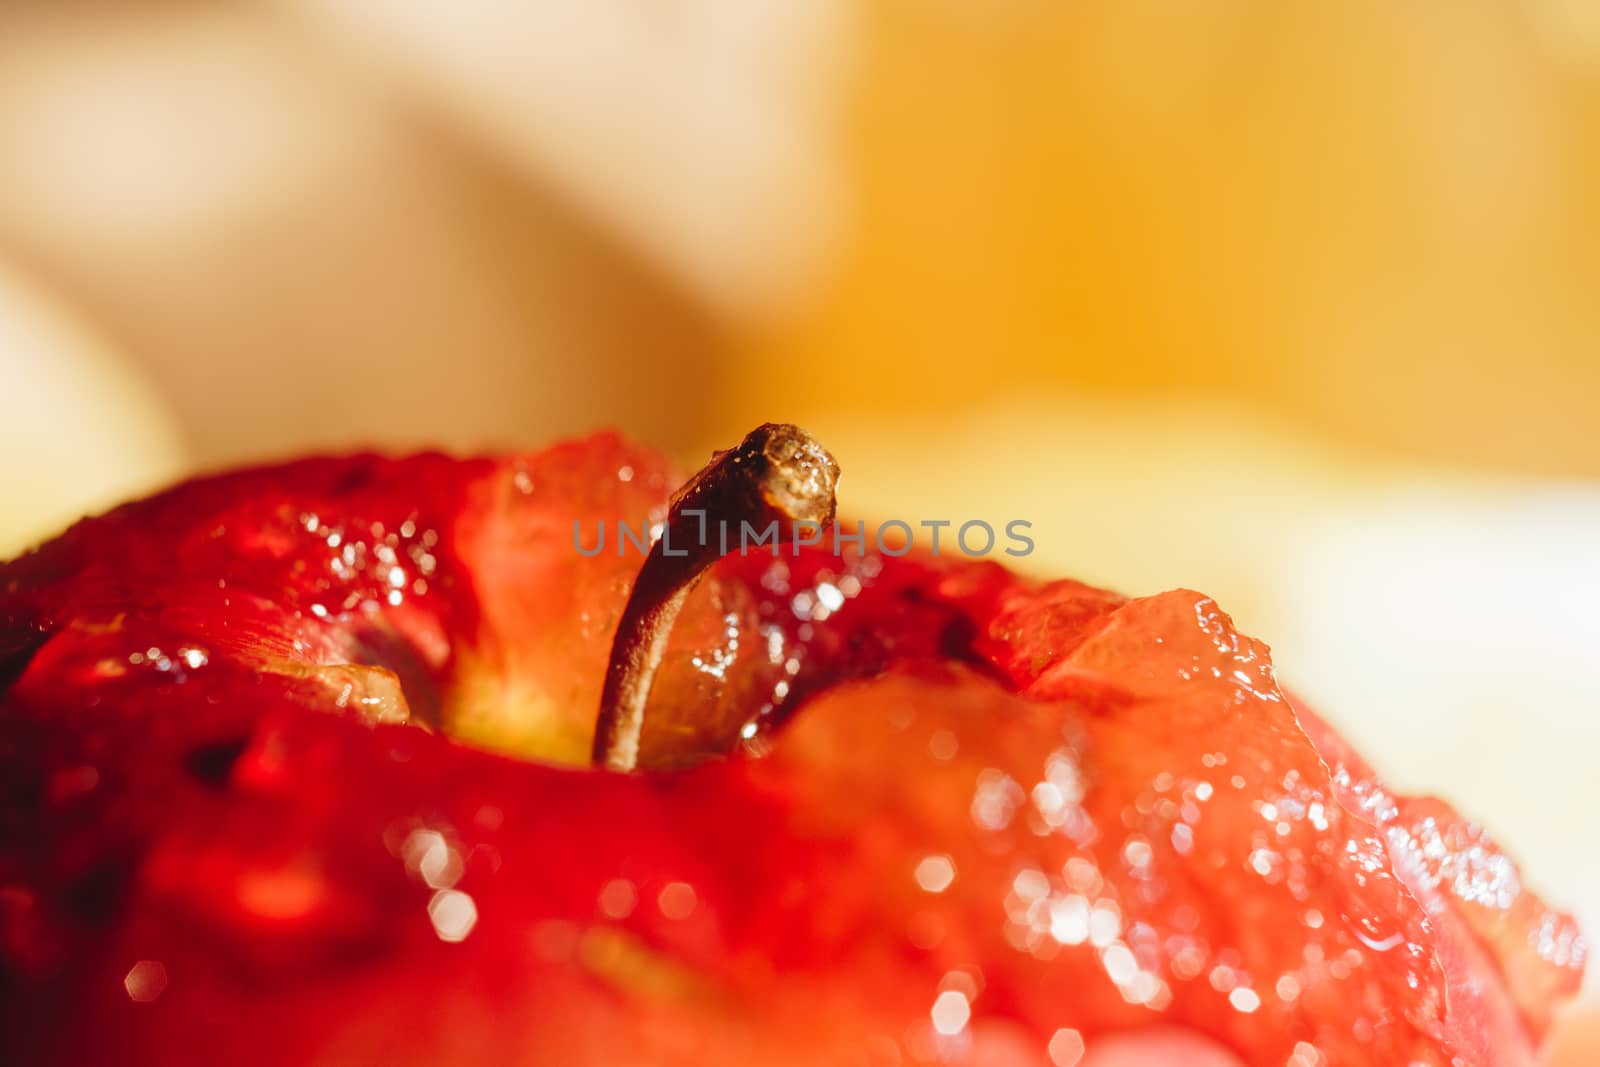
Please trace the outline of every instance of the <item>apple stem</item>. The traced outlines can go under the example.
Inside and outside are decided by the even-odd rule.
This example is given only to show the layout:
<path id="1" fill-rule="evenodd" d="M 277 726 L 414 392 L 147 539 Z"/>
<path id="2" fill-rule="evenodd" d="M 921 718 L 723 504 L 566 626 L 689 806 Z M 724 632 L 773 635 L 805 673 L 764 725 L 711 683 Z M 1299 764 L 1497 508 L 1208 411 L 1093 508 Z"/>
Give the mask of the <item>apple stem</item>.
<path id="1" fill-rule="evenodd" d="M 721 525 L 737 540 L 745 522 L 756 532 L 778 522 L 783 540 L 792 540 L 797 524 L 825 525 L 833 521 L 839 467 L 830 454 L 807 432 L 793 425 L 767 423 L 750 432 L 735 448 L 719 452 L 673 496 L 664 531 L 652 548 L 635 581 L 614 636 L 593 747 L 593 762 L 610 770 L 628 772 L 641 766 L 641 741 L 650 691 L 676 619 L 693 586 L 724 550 L 724 539 L 707 534 Z"/>

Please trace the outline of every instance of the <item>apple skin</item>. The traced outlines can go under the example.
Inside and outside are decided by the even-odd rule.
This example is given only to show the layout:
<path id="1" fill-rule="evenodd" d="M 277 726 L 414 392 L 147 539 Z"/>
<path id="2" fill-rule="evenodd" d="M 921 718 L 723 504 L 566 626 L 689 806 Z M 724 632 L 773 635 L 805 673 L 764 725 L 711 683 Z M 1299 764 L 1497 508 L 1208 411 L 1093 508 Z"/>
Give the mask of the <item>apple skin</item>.
<path id="1" fill-rule="evenodd" d="M 984 1063 L 1031 1050 L 1041 1064 L 1062 1029 L 1085 1039 L 1156 1025 L 1204 1034 L 1250 1064 L 1529 1064 L 1555 1005 L 1579 984 L 1585 947 L 1571 919 L 1543 905 L 1496 847 L 1440 801 L 1389 795 L 1363 761 L 1276 683 L 1266 646 L 1240 634 L 1210 599 L 1184 590 L 1132 601 L 1070 581 L 1037 585 L 984 561 L 822 551 L 723 559 L 690 598 L 657 681 L 645 741 L 695 766 L 624 776 L 585 767 L 613 629 L 640 557 L 575 552 L 571 523 L 661 518 L 678 477 L 660 457 L 606 434 L 519 458 L 323 458 L 202 479 L 85 522 L 0 571 L 0 1019 L 22 1063 Z"/>

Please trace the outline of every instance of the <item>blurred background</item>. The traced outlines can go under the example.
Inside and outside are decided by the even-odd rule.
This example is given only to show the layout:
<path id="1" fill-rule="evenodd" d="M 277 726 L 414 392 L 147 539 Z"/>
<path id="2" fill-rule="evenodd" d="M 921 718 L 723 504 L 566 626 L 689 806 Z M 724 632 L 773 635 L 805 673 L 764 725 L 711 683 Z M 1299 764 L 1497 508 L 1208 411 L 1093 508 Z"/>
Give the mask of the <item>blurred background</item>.
<path id="1" fill-rule="evenodd" d="M 516 448 L 610 424 L 676 452 L 688 464 L 768 418 L 803 422 L 842 458 L 844 508 L 870 517 L 1030 519 L 1038 547 L 1028 566 L 1145 593 L 1181 584 L 1203 589 L 1274 647 L 1281 674 L 1360 742 L 1398 785 L 1447 793 L 1513 843 L 1541 887 L 1600 927 L 1600 862 L 1590 816 L 1600 805 L 1600 623 L 1600 6 L 1580 0 L 1434 5 L 1100 4 L 959 0 L 636 0 L 606 5 L 337 0 L 8 2 L 0 10 L 0 448 L 0 556 L 10 556 L 80 515 L 197 470 L 327 448 Z"/>

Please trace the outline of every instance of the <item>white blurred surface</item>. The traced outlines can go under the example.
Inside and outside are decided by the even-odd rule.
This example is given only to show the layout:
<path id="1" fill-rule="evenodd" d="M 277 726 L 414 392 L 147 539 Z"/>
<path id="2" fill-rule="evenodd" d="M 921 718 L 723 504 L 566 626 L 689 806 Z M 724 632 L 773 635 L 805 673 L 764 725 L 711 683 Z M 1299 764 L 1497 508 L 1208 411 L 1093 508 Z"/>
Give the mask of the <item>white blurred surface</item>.
<path id="1" fill-rule="evenodd" d="M 844 191 L 839 162 L 843 96 L 853 66 L 856 12 L 840 0 L 669 2 L 582 4 L 489 0 L 468 4 L 440 4 L 429 0 L 280 0 L 312 27 L 405 94 L 416 94 L 521 170 L 547 178 L 726 313 L 785 306 L 816 286 L 840 236 Z"/>
<path id="2" fill-rule="evenodd" d="M 663 440 L 699 410 L 686 385 L 705 375 L 715 342 L 713 318 L 684 281 L 644 261 L 629 234 L 617 236 L 554 192 L 543 168 L 513 167 L 422 105 L 400 78 L 373 77 L 312 29 L 271 4 L 228 6 L 165 3 L 124 9 L 0 10 L 0 243 L 81 317 L 94 323 L 172 403 L 199 465 L 206 468 L 314 450 L 516 447 L 615 423 Z M 707 186 L 699 209 L 732 193 Z M 654 128 L 658 145 L 691 132 Z M 594 89 L 596 117 L 612 96 Z"/>
<path id="3" fill-rule="evenodd" d="M 136 255 L 158 264 L 195 239 L 220 242 L 285 201 L 314 196 L 330 175 L 381 148 L 381 130 L 366 120 L 362 101 L 327 89 L 325 69 L 295 49 L 296 42 L 246 7 L 194 9 L 160 8 L 87 20 L 81 11 L 56 21 L 35 20 L 0 26 L 0 199 L 0 232 L 42 233 L 92 259 Z"/>
<path id="4" fill-rule="evenodd" d="M 161 397 L 91 330 L 0 262 L 0 454 L 7 458 L 0 466 L 0 559 L 7 559 L 86 513 L 99 510 L 177 477 L 186 465 L 176 421 Z"/>

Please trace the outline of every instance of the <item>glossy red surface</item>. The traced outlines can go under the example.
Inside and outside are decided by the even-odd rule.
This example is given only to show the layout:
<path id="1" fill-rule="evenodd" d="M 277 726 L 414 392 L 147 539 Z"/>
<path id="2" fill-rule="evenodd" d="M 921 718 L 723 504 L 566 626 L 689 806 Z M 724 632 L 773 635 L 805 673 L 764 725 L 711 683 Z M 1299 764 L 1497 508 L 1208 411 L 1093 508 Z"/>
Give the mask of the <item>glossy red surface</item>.
<path id="1" fill-rule="evenodd" d="M 583 768 L 613 629 L 640 557 L 575 552 L 572 520 L 660 518 L 676 478 L 657 456 L 604 436 L 515 459 L 320 459 L 195 482 L 80 525 L 0 573 L 0 946 L 4 1037 L 19 1063 L 1062 1063 L 1110 1032 L 1160 1024 L 1205 1033 L 1253 1065 L 1527 1063 L 1553 1003 L 1577 987 L 1584 949 L 1571 920 L 1540 903 L 1496 846 L 1440 801 L 1393 797 L 1326 726 L 1283 694 L 1266 652 L 1203 595 L 1182 591 L 1132 601 L 1070 582 L 1036 586 L 985 562 L 822 552 L 725 560 L 691 598 L 652 702 L 703 708 L 743 750 L 682 771 L 625 777 Z"/>

